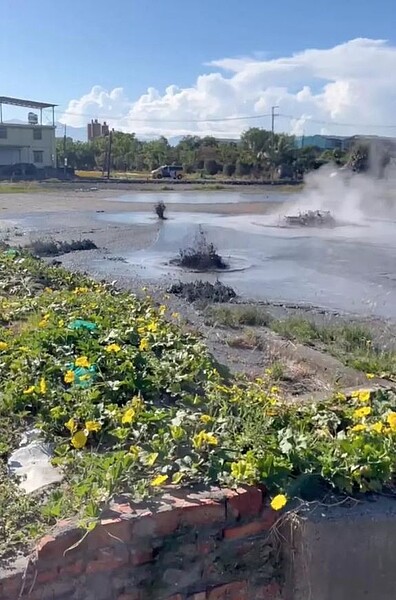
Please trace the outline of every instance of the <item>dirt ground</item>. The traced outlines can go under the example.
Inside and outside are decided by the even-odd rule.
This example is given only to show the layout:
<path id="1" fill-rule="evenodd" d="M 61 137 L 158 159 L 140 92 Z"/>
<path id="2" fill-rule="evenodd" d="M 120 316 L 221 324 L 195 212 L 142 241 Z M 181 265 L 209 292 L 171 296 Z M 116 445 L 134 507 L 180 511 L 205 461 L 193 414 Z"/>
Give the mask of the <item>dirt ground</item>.
<path id="1" fill-rule="evenodd" d="M 153 204 L 116 201 L 119 190 L 110 190 L 90 192 L 60 190 L 43 193 L 0 194 L 0 237 L 15 245 L 27 245 L 34 239 L 51 237 L 57 240 L 69 241 L 86 237 L 94 241 L 99 250 L 76 252 L 57 258 L 68 269 L 85 272 L 97 278 L 117 282 L 117 286 L 129 289 L 139 295 L 148 293 L 159 303 L 168 305 L 170 313 L 180 312 L 182 326 L 202 336 L 217 361 L 226 371 L 243 373 L 250 377 L 261 376 L 266 368 L 282 365 L 282 390 L 291 398 L 307 395 L 328 394 L 336 388 L 344 388 L 367 385 L 365 375 L 347 367 L 331 356 L 316 349 L 285 340 L 265 327 L 242 328 L 238 330 L 228 329 L 208 323 L 204 312 L 196 306 L 169 294 L 164 286 L 156 284 L 148 284 L 124 268 L 123 255 L 126 250 L 145 248 L 151 244 L 158 233 L 158 223 L 155 219 L 147 225 L 115 224 L 101 222 L 92 218 L 92 212 L 110 212 L 153 211 Z M 172 204 L 172 211 L 200 211 L 229 214 L 265 213 L 274 209 L 272 203 L 245 202 L 224 204 Z M 315 322 L 338 322 L 347 318 L 334 312 L 280 303 L 270 304 L 265 307 L 275 318 L 283 318 L 302 314 Z M 379 320 L 365 322 L 376 334 L 378 339 L 387 340 L 394 338 L 395 330 L 393 325 Z M 39 226 L 34 226 L 34 231 L 24 223 L 24 219 L 40 217 Z M 97 267 L 105 259 L 109 261 L 109 268 L 106 274 Z"/>

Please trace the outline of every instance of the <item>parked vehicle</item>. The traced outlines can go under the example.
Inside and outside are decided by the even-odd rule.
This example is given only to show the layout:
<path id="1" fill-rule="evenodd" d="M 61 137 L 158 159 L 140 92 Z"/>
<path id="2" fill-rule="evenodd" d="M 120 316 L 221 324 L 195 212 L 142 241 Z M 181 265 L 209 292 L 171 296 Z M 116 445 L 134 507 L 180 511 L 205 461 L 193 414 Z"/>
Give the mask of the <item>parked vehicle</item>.
<path id="1" fill-rule="evenodd" d="M 151 171 L 151 175 L 153 179 L 171 178 L 180 180 L 183 176 L 183 167 L 178 165 L 165 165 Z"/>

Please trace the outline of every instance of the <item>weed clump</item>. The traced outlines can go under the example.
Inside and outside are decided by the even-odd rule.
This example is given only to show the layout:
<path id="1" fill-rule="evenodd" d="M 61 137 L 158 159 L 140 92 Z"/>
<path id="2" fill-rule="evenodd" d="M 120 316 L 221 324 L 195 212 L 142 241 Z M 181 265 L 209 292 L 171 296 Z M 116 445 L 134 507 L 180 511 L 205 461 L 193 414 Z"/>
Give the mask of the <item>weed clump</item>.
<path id="1" fill-rule="evenodd" d="M 210 307 L 206 314 L 206 319 L 208 323 L 230 328 L 238 328 L 242 326 L 261 327 L 270 325 L 271 319 L 270 315 L 264 310 L 259 307 L 251 306 L 239 306 L 229 307 L 225 306 L 223 307 Z"/>
<path id="2" fill-rule="evenodd" d="M 43 257 L 58 256 L 76 251 L 81 251 L 97 249 L 96 244 L 91 239 L 86 239 L 68 242 L 62 241 L 58 241 L 51 239 L 46 240 L 38 239 L 29 244 L 26 249 L 34 255 L 38 257 Z"/>
<path id="3" fill-rule="evenodd" d="M 200 280 L 193 282 L 179 282 L 170 286 L 167 291 L 172 294 L 182 297 L 190 302 L 201 301 L 205 301 L 215 303 L 221 303 L 228 302 L 236 297 L 236 292 L 230 287 L 225 285 L 219 281 L 217 281 L 213 284 Z"/>
<path id="4" fill-rule="evenodd" d="M 168 219 L 165 216 L 166 206 L 162 200 L 161 200 L 157 202 L 154 207 L 154 210 L 160 220 L 164 220 Z"/>

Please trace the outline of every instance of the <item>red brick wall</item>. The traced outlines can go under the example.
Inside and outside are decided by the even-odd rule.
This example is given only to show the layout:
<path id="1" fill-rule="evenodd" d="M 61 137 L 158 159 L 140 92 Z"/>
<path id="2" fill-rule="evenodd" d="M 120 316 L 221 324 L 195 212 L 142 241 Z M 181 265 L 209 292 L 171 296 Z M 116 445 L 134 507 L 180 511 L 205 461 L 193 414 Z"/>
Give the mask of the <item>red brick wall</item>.
<path id="1" fill-rule="evenodd" d="M 74 523 L 63 521 L 48 535 L 39 542 L 30 560 L 25 560 L 1 569 L 0 600 L 16 600 L 20 598 L 37 600 L 280 600 L 278 553 L 274 536 L 268 534 L 277 516 L 267 504 L 262 491 L 256 488 L 247 487 L 236 490 L 211 489 L 200 493 L 173 490 L 145 504 L 133 505 L 124 496 L 113 503 L 94 530 L 85 535 Z"/>

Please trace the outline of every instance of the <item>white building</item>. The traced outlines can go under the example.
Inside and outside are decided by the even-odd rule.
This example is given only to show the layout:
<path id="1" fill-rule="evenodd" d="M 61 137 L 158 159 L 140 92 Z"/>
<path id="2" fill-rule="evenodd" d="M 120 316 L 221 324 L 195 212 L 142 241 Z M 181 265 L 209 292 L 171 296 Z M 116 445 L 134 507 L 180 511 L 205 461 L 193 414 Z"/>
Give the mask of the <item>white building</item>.
<path id="1" fill-rule="evenodd" d="M 55 124 L 54 115 L 54 109 L 56 105 L 7 97 L 0 97 L 0 167 L 23 165 L 33 165 L 39 169 L 56 166 Z M 33 112 L 29 112 L 25 122 L 9 122 L 3 121 L 3 105 L 9 105 L 28 108 L 39 111 L 39 115 Z M 52 109 L 52 125 L 42 125 L 43 109 Z"/>

